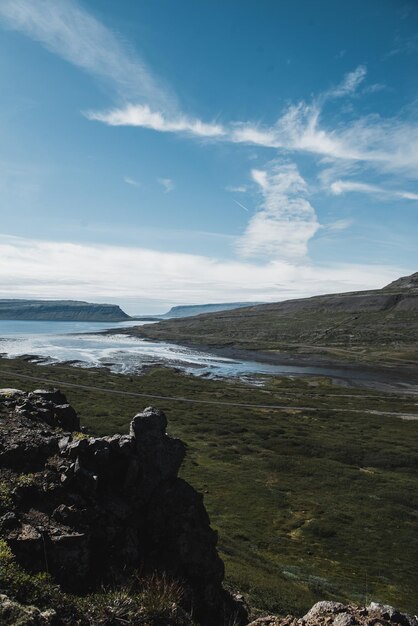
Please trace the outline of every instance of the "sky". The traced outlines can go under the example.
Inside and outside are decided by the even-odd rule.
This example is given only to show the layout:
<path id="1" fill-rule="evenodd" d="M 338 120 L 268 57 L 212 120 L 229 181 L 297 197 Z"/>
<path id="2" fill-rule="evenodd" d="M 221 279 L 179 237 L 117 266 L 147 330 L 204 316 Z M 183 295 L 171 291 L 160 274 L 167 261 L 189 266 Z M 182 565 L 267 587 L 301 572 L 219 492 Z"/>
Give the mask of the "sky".
<path id="1" fill-rule="evenodd" d="M 319 294 L 381 287 L 394 279 L 418 270 L 418 2 L 410 0 L 167 0 L 0 0 L 0 298 L 67 298 L 120 304 L 128 313 L 162 313 L 172 305 L 243 301 L 269 302 Z"/>

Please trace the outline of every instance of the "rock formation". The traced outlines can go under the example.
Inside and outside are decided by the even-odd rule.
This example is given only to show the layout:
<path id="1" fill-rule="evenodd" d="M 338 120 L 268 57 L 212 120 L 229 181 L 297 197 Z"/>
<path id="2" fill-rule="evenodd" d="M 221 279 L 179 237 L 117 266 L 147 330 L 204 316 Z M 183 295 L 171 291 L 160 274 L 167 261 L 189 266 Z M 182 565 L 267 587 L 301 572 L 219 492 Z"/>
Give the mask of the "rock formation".
<path id="1" fill-rule="evenodd" d="M 120 584 L 136 569 L 143 574 L 158 572 L 184 582 L 188 592 L 187 602 L 200 623 L 214 625 L 223 624 L 224 616 L 238 612 L 242 624 L 245 620 L 245 612 L 222 587 L 224 566 L 216 551 L 217 535 L 211 528 L 201 495 L 177 475 L 185 454 L 185 444 L 166 435 L 167 420 L 163 412 L 150 407 L 133 418 L 129 434 L 95 438 L 81 433 L 78 416 L 61 392 L 40 390 L 27 393 L 17 390 L 0 390 L 0 480 L 8 491 L 2 510 L 0 501 L 0 534 L 7 542 L 19 564 L 30 572 L 47 571 L 64 591 L 82 594 L 106 584 Z"/>
<path id="2" fill-rule="evenodd" d="M 353 605 L 345 605 L 339 602 L 325 601 L 321 601 L 314 605 L 307 614 L 300 618 L 289 616 L 281 618 L 274 616 L 262 617 L 252 622 L 248 626 L 393 626 L 397 625 L 402 626 L 418 626 L 418 622 L 417 618 L 400 612 L 390 606 L 373 602 L 365 607 L 361 607 Z"/>

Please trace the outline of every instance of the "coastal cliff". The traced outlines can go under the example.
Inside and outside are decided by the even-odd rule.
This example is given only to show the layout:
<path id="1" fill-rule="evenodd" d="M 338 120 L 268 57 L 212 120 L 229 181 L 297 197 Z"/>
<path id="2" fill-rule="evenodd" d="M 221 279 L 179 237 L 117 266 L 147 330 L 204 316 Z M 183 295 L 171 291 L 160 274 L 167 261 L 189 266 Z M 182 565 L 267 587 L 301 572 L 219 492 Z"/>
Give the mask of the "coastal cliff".
<path id="1" fill-rule="evenodd" d="M 108 322 L 125 321 L 131 318 L 117 305 L 91 303 L 80 301 L 75 301 L 65 300 L 61 301 L 33 300 L 0 300 L 0 320 L 44 321 L 77 321 Z"/>

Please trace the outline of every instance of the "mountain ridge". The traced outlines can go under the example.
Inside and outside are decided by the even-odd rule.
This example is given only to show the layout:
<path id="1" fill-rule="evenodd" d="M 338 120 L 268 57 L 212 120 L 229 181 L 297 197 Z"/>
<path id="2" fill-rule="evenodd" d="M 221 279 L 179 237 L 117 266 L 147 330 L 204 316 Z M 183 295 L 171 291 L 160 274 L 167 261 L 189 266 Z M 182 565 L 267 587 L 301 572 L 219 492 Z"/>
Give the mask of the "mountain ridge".
<path id="1" fill-rule="evenodd" d="M 239 308 L 246 308 L 250 306 L 254 306 L 263 303 L 259 302 L 235 302 L 231 303 L 210 303 L 198 305 L 180 305 L 174 306 L 166 313 L 157 317 L 165 319 L 169 319 L 183 317 L 188 317 L 200 314 L 215 312 L 219 312 L 225 310 L 231 310 Z"/>
<path id="2" fill-rule="evenodd" d="M 167 320 L 143 328 L 131 328 L 126 332 L 148 338 L 205 346 L 229 346 L 254 350 L 287 352 L 314 351 L 340 351 L 343 355 L 365 356 L 381 352 L 402 355 L 408 352 L 407 358 L 418 359 L 418 290 L 416 286 L 417 273 L 407 277 L 403 277 L 381 289 L 322 295 L 259 305 L 215 313 L 203 314 L 188 318 Z"/>

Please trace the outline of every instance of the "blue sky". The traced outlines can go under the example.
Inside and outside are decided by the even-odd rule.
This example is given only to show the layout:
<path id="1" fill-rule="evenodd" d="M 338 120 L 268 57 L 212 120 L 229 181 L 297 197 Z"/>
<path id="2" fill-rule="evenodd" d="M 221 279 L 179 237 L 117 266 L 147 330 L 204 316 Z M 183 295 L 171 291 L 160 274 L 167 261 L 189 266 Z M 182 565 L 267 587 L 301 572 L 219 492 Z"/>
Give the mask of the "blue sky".
<path id="1" fill-rule="evenodd" d="M 415 1 L 263 0 L 137 0 L 0 0 L 0 297 L 75 298 L 119 303 L 129 312 L 159 312 L 174 304 L 225 301 L 271 301 L 320 293 L 379 287 L 402 274 L 417 271 L 418 184 L 418 6 Z"/>

